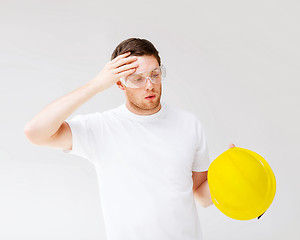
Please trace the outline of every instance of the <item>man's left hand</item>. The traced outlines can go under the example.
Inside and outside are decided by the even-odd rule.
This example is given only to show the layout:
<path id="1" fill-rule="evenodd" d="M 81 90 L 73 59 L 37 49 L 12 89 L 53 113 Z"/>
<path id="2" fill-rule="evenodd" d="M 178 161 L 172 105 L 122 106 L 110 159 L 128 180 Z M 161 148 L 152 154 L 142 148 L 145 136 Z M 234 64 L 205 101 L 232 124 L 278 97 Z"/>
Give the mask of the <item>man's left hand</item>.
<path id="1" fill-rule="evenodd" d="M 231 148 L 235 147 L 235 146 L 232 142 L 229 146 L 229 148 Z"/>

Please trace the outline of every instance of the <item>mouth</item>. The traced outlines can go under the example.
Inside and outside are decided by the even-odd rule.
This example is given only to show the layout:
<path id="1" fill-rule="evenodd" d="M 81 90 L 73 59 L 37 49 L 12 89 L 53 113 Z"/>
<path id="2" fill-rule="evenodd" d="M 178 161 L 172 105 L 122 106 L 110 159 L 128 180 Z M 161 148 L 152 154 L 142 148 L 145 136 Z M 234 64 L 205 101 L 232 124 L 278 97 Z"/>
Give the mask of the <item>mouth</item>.
<path id="1" fill-rule="evenodd" d="M 150 95 L 146 97 L 145 98 L 145 99 L 150 100 L 155 98 L 157 96 L 155 95 Z"/>

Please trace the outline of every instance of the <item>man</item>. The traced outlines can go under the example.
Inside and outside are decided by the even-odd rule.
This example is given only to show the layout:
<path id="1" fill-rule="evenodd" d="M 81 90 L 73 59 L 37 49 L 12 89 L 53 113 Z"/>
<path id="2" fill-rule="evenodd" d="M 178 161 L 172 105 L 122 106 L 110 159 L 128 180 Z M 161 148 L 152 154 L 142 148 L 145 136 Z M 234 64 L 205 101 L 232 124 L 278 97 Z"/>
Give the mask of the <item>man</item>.
<path id="1" fill-rule="evenodd" d="M 208 152 L 202 125 L 194 114 L 171 106 L 160 101 L 162 90 L 162 79 L 164 75 L 164 68 L 161 64 L 158 52 L 151 42 L 145 39 L 131 38 L 120 43 L 113 52 L 111 59 L 97 76 L 83 86 L 60 98 L 47 106 L 26 125 L 24 131 L 29 140 L 35 144 L 63 149 L 64 152 L 74 154 L 85 158 L 94 164 L 98 177 L 101 194 L 101 202 L 108 240 L 201 240 L 201 231 L 194 198 L 203 206 L 208 206 L 212 204 L 207 181 L 207 172 L 209 165 Z M 75 116 L 72 120 L 65 120 L 80 106 L 96 94 L 112 86 L 114 83 L 125 93 L 126 103 L 107 111 Z"/>

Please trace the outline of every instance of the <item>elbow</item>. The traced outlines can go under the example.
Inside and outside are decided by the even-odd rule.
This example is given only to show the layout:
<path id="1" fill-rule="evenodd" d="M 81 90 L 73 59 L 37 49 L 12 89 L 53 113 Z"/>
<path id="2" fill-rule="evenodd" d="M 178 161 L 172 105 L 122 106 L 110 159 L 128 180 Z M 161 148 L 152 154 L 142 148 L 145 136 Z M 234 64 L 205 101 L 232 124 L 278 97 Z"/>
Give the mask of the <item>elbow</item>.
<path id="1" fill-rule="evenodd" d="M 213 203 L 211 199 L 207 197 L 205 198 L 201 197 L 203 198 L 199 198 L 198 196 L 197 200 L 200 206 L 204 208 L 206 208 L 212 205 L 213 205 Z"/>
<path id="2" fill-rule="evenodd" d="M 198 188 L 194 190 L 194 195 L 196 199 L 202 207 L 206 208 L 212 205 L 213 205 L 213 203 L 209 188 L 208 182 L 207 180 L 201 184 Z"/>
<path id="3" fill-rule="evenodd" d="M 34 143 L 33 132 L 32 128 L 29 124 L 28 122 L 24 127 L 24 128 L 23 130 L 26 137 L 31 143 Z"/>
<path id="4" fill-rule="evenodd" d="M 25 125 L 23 130 L 26 137 L 31 143 L 36 145 L 40 145 L 40 142 L 38 136 L 37 138 L 37 133 L 35 129 L 29 124 L 31 123 L 28 123 Z"/>
<path id="5" fill-rule="evenodd" d="M 206 202 L 201 204 L 202 207 L 205 208 L 209 207 L 209 206 L 213 205 L 213 204 L 212 200 L 211 202 Z"/>

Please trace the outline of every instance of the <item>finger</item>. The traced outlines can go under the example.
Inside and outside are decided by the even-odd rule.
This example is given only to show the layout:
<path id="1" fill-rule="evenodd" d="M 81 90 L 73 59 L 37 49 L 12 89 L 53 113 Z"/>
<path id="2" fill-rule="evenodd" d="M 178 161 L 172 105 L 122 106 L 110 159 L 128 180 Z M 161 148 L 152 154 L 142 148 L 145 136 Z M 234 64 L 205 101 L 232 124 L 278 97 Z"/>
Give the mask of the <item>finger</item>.
<path id="1" fill-rule="evenodd" d="M 137 68 L 132 68 L 130 69 L 129 69 L 125 71 L 121 72 L 118 74 L 117 73 L 118 78 L 126 77 L 134 73 L 136 69 Z"/>
<path id="2" fill-rule="evenodd" d="M 231 148 L 235 147 L 235 146 L 232 142 L 229 146 L 229 148 Z"/>
<path id="3" fill-rule="evenodd" d="M 131 53 L 132 52 L 127 52 L 125 53 L 120 55 L 115 58 L 111 61 L 112 64 L 119 60 L 120 59 L 130 55 Z"/>
<path id="4" fill-rule="evenodd" d="M 116 62 L 112 64 L 113 69 L 114 68 L 117 68 L 124 65 L 138 60 L 137 59 L 136 57 L 125 57 L 127 58 L 120 59 Z"/>
<path id="5" fill-rule="evenodd" d="M 137 68 L 139 64 L 136 62 L 134 62 L 130 64 L 126 64 L 120 67 L 113 69 L 113 72 L 118 74 L 119 73 L 125 70 L 127 70 L 133 68 Z"/>

